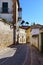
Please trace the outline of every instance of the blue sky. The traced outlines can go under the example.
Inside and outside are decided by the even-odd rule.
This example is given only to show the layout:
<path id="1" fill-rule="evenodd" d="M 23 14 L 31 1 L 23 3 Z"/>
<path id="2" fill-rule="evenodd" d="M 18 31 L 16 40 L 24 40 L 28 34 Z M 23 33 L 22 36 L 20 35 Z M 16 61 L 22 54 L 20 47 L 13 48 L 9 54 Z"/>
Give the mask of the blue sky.
<path id="1" fill-rule="evenodd" d="M 36 23 L 43 24 L 43 0 L 20 0 L 20 4 L 22 8 L 22 19 L 29 22 L 30 24 L 34 22 Z"/>

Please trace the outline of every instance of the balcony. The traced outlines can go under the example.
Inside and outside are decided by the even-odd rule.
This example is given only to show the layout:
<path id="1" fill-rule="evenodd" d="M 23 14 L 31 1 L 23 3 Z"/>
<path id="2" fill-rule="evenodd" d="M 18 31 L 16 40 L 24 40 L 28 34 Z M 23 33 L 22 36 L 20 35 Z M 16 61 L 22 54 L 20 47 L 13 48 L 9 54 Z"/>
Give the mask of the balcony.
<path id="1" fill-rule="evenodd" d="M 22 18 L 22 8 L 18 8 L 18 20 L 19 22 Z"/>
<path id="2" fill-rule="evenodd" d="M 8 8 L 0 8 L 0 14 L 5 13 L 12 14 L 12 11 Z"/>

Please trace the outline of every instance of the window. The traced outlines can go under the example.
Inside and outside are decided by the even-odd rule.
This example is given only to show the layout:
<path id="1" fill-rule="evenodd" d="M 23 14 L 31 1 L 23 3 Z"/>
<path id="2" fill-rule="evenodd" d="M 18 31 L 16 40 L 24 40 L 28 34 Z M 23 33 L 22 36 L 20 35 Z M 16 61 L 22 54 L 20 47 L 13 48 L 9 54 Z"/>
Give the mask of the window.
<path id="1" fill-rule="evenodd" d="M 8 13 L 8 3 L 7 2 L 3 2 L 2 5 L 2 13 Z"/>

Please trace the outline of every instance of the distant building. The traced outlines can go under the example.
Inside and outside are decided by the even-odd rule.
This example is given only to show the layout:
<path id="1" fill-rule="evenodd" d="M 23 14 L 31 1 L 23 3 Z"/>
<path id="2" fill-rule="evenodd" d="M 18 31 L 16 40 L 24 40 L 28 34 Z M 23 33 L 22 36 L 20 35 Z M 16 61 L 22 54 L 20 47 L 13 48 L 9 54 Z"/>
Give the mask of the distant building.
<path id="1" fill-rule="evenodd" d="M 26 44 L 26 30 L 25 26 L 19 26 L 19 30 L 18 30 L 16 39 L 19 44 Z"/>
<path id="2" fill-rule="evenodd" d="M 43 43 L 43 26 L 39 24 L 34 24 L 36 25 L 32 25 L 31 28 L 31 44 L 33 45 L 41 51 L 43 46 L 42 41 Z"/>

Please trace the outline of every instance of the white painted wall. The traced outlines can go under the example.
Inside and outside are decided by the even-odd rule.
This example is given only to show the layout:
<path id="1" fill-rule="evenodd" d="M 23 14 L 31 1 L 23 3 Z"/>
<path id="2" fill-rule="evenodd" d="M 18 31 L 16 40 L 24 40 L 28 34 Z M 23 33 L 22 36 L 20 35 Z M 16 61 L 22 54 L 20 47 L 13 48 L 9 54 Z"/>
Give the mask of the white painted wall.
<path id="1" fill-rule="evenodd" d="M 31 35 L 35 35 L 39 34 L 39 29 L 37 27 L 36 29 L 32 29 L 31 34 Z"/>
<path id="2" fill-rule="evenodd" d="M 6 19 L 8 21 L 12 21 L 13 20 L 12 16 L 14 15 L 12 14 L 0 14 L 0 18 Z"/>
<path id="3" fill-rule="evenodd" d="M 40 33 L 39 28 L 35 28 L 37 29 L 32 29 L 30 37 L 30 42 L 32 45 L 33 42 L 32 35 L 36 35 Z"/>
<path id="4" fill-rule="evenodd" d="M 13 20 L 12 17 L 13 14 L 11 13 L 13 9 L 12 8 L 13 3 L 12 0 L 0 0 L 0 12 L 3 10 L 1 10 L 2 8 L 2 3 L 4 2 L 8 2 L 8 8 L 9 14 L 5 14 L 4 12 L 4 14 L 0 13 L 0 16 L 2 18 L 4 18 L 8 20 L 8 21 L 12 21 Z"/>
<path id="5" fill-rule="evenodd" d="M 26 43 L 26 33 L 24 29 L 19 29 L 19 43 Z M 22 37 L 23 37 L 23 38 L 22 39 Z"/>
<path id="6" fill-rule="evenodd" d="M 38 35 L 41 33 L 40 32 L 39 28 L 35 28 L 37 29 L 32 29 L 31 34 L 31 39 L 30 40 L 31 44 L 32 44 L 38 48 L 38 41 L 39 40 L 39 46 L 40 48 L 40 37 L 39 35 L 39 39 L 38 39 L 38 36 L 36 37 L 32 37 L 32 35 Z"/>

